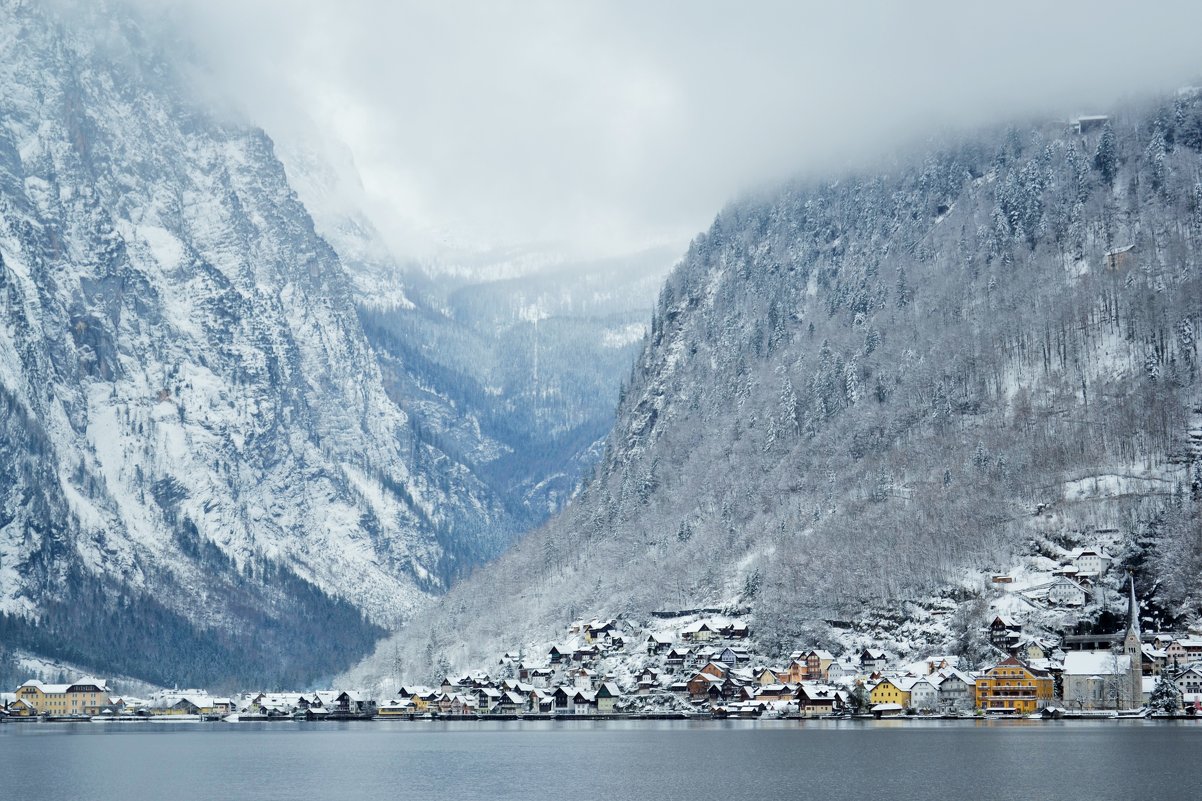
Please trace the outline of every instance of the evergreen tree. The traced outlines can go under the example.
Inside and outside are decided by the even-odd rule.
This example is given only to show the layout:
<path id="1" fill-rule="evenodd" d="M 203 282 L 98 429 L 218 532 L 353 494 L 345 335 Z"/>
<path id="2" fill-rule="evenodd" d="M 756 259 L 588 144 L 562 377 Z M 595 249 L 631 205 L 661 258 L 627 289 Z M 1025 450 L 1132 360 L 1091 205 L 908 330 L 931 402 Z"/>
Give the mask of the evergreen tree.
<path id="1" fill-rule="evenodd" d="M 1164 672 L 1160 675 L 1150 696 L 1149 707 L 1154 712 L 1170 715 L 1178 714 L 1182 708 L 1180 691 L 1168 673 Z"/>
<path id="2" fill-rule="evenodd" d="M 902 309 L 909 305 L 912 299 L 912 293 L 907 281 L 904 268 L 898 268 L 895 293 L 895 300 L 896 308 Z"/>
<path id="3" fill-rule="evenodd" d="M 1112 186 L 1117 173 L 1117 150 L 1114 131 L 1109 120 L 1102 131 L 1094 158 L 1094 165 L 1101 175 L 1104 182 L 1107 186 Z"/>

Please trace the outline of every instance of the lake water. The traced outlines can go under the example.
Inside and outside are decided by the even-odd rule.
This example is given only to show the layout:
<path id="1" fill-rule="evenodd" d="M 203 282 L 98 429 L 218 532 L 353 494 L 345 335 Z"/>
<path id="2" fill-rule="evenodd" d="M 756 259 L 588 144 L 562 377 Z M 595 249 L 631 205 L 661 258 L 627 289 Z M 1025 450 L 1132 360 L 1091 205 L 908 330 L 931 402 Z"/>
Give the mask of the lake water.
<path id="1" fill-rule="evenodd" d="M 256 724 L 0 724 L 0 800 L 183 801 L 220 798 L 261 800 L 370 801 L 377 799 L 527 799 L 643 801 L 658 799 L 714 800 L 771 799 L 973 801 L 1028 799 L 1114 801 L 1202 798 L 1196 771 L 1202 748 L 1202 725 L 1193 722 L 1111 721 L 993 721 L 549 722 L 453 723 L 395 721 L 374 723 Z"/>

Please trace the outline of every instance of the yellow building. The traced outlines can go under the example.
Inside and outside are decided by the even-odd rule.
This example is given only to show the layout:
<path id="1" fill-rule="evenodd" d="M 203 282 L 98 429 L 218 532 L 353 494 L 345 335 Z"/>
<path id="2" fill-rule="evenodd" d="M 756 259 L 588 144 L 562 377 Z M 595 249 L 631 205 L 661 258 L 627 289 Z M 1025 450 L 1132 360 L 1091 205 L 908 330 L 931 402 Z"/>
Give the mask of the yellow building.
<path id="1" fill-rule="evenodd" d="M 870 701 L 872 705 L 887 703 L 898 704 L 902 707 L 909 707 L 911 702 L 910 693 L 886 677 L 876 684 L 870 692 Z"/>
<path id="2" fill-rule="evenodd" d="M 1010 657 L 986 671 L 976 682 L 976 705 L 979 710 L 1020 714 L 1034 712 L 1048 705 L 1053 697 L 1053 677 L 1046 671 L 1031 667 L 1015 657 Z"/>
<path id="3" fill-rule="evenodd" d="M 71 684 L 44 684 L 38 681 L 27 681 L 16 690 L 16 697 L 30 706 L 39 715 L 64 716 L 91 716 L 99 714 L 102 708 L 111 704 L 105 680 L 88 677 Z"/>

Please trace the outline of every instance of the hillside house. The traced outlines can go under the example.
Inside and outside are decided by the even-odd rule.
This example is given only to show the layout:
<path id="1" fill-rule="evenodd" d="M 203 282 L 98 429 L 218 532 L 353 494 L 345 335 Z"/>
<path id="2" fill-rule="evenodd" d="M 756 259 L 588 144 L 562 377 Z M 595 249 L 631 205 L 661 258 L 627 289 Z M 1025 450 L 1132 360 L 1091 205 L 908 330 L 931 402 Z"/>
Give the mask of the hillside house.
<path id="1" fill-rule="evenodd" d="M 805 680 L 807 675 L 807 665 L 804 656 L 800 654 L 791 659 L 786 669 L 779 674 L 779 680 L 786 683 L 794 684 L 798 684 Z"/>
<path id="2" fill-rule="evenodd" d="M 572 672 L 573 686 L 578 689 L 587 690 L 592 690 L 595 674 L 593 671 L 582 667 Z"/>
<path id="3" fill-rule="evenodd" d="M 888 660 L 886 652 L 875 649 L 866 648 L 861 651 L 859 659 L 861 668 L 864 672 L 871 673 L 881 671 L 887 666 Z"/>
<path id="4" fill-rule="evenodd" d="M 691 652 L 689 648 L 676 646 L 668 650 L 665 658 L 666 664 L 670 666 L 681 666 L 690 658 Z"/>
<path id="5" fill-rule="evenodd" d="M 817 649 L 808 651 L 805 657 L 805 681 L 825 681 L 827 677 L 827 670 L 834 661 L 834 656 L 826 650 Z"/>
<path id="6" fill-rule="evenodd" d="M 1171 642 L 1165 650 L 1166 658 L 1169 664 L 1182 665 L 1197 659 L 1202 659 L 1202 639 L 1176 639 Z"/>
<path id="7" fill-rule="evenodd" d="M 1066 576 L 1060 576 L 1049 586 L 1047 598 L 1050 604 L 1062 607 L 1077 607 L 1085 605 L 1088 596 L 1087 591 L 1076 581 Z"/>
<path id="8" fill-rule="evenodd" d="M 699 672 L 692 677 L 687 683 L 687 690 L 690 696 L 696 700 L 708 699 L 713 700 L 719 700 L 725 697 L 723 686 L 724 679 L 707 673 Z"/>
<path id="9" fill-rule="evenodd" d="M 1097 576 L 1106 572 L 1111 561 L 1110 557 L 1094 549 L 1084 549 L 1075 555 L 1072 561 L 1078 572 L 1078 576 Z"/>
<path id="10" fill-rule="evenodd" d="M 686 627 L 682 630 L 681 637 L 682 640 L 694 642 L 706 642 L 716 638 L 718 635 L 718 629 L 712 625 L 707 621 L 699 621 Z"/>
<path id="11" fill-rule="evenodd" d="M 745 623 L 737 621 L 720 627 L 719 632 L 722 637 L 729 639 L 746 639 L 749 635 L 749 627 Z"/>
<path id="12" fill-rule="evenodd" d="M 1127 268 L 1134 255 L 1134 250 L 1135 246 L 1132 244 L 1110 249 L 1104 255 L 1104 262 L 1106 269 L 1114 271 L 1120 271 Z"/>
<path id="13" fill-rule="evenodd" d="M 1102 130 L 1109 120 L 1108 116 L 1102 115 L 1079 116 L 1074 122 L 1075 131 L 1079 134 L 1087 134 Z"/>
<path id="14" fill-rule="evenodd" d="M 777 672 L 769 668 L 762 668 L 753 673 L 752 681 L 757 684 L 762 685 L 781 683 L 788 683 L 781 680 Z"/>
<path id="15" fill-rule="evenodd" d="M 655 655 L 665 653 L 673 647 L 673 640 L 669 637 L 653 633 L 649 634 L 645 642 L 647 655 Z"/>
<path id="16" fill-rule="evenodd" d="M 729 646 L 722 649 L 718 654 L 717 661 L 729 666 L 735 666 L 746 663 L 750 660 L 751 656 L 747 648 L 740 646 Z"/>
<path id="17" fill-rule="evenodd" d="M 859 669 L 857 664 L 849 658 L 845 657 L 831 663 L 828 667 L 826 673 L 827 682 L 837 682 L 838 680 L 854 676 L 859 674 Z"/>
<path id="18" fill-rule="evenodd" d="M 1019 642 L 1022 630 L 1021 624 L 1006 616 L 1000 615 L 994 618 L 989 627 L 989 635 L 990 643 L 1000 649 L 1008 651 Z"/>

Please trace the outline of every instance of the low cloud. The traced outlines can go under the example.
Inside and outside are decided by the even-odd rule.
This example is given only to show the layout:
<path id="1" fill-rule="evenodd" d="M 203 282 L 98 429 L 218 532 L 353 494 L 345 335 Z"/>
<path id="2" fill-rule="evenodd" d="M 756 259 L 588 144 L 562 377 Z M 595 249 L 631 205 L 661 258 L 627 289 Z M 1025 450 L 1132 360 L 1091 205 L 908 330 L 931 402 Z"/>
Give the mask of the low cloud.
<path id="1" fill-rule="evenodd" d="M 1028 115 L 1097 112 L 1123 96 L 1150 91 L 1167 92 L 1202 75 L 1197 43 L 1202 3 L 1168 2 L 1142 7 L 1127 2 L 983 3 L 947 2 L 767 3 L 525 2 L 394 2 L 384 0 L 170 0 L 170 9 L 185 25 L 220 92 L 225 92 L 280 140 L 324 136 L 344 142 L 359 166 L 372 216 L 402 250 L 421 234 L 471 243 L 561 242 L 585 251 L 612 252 L 654 242 L 683 242 L 738 192 L 775 177 L 839 167 L 950 126 L 972 126 Z"/>

